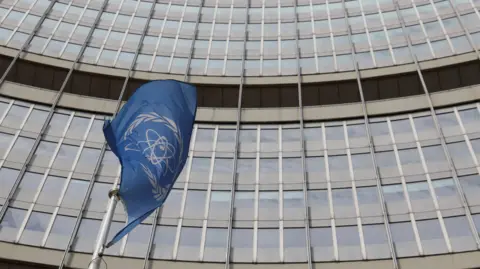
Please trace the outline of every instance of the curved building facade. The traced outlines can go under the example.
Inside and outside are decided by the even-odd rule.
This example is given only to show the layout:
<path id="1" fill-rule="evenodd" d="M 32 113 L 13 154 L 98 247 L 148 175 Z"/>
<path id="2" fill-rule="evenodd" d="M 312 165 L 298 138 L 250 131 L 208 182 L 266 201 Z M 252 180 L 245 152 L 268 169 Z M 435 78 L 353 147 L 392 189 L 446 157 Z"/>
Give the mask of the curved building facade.
<path id="1" fill-rule="evenodd" d="M 187 164 L 163 208 L 157 211 L 119 243 L 107 250 L 104 259 L 109 268 L 306 268 L 444 268 L 463 269 L 480 267 L 480 52 L 480 1 L 474 0 L 160 0 L 2 0 L 0 6 L 0 268 L 87 268 L 108 199 L 107 194 L 120 173 L 118 161 L 106 145 L 102 131 L 103 121 L 114 114 L 140 84 L 153 79 L 176 79 L 197 85 L 199 106 Z M 122 226 L 126 218 L 120 203 L 115 213 L 110 236 Z"/>

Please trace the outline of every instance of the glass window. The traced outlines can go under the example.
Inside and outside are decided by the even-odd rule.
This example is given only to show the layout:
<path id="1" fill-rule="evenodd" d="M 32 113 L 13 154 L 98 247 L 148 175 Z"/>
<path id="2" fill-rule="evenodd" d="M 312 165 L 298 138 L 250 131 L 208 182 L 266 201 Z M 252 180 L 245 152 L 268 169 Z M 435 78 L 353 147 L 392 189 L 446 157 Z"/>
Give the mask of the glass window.
<path id="1" fill-rule="evenodd" d="M 367 137 L 366 136 L 366 129 L 364 124 L 363 123 L 361 124 L 356 124 L 350 125 L 352 124 L 347 125 L 347 129 L 348 135 L 350 139 L 355 138 Z"/>
<path id="2" fill-rule="evenodd" d="M 97 236 L 101 221 L 99 220 L 86 219 L 82 219 L 76 237 L 75 243 L 73 247 L 73 250 L 81 252 L 92 252 Z"/>
<path id="3" fill-rule="evenodd" d="M 421 164 L 420 156 L 416 147 L 412 149 L 408 149 L 398 150 L 399 157 L 402 164 L 402 165 L 415 164 Z"/>
<path id="4" fill-rule="evenodd" d="M 260 141 L 263 143 L 277 143 L 278 141 L 278 129 L 262 129 L 260 133 Z"/>
<path id="5" fill-rule="evenodd" d="M 469 205 L 476 205 L 480 204 L 480 200 L 478 194 L 479 192 L 480 194 L 480 176 L 477 174 L 473 175 L 471 175 L 459 177 L 459 180 L 462 187 L 465 193 L 466 198 Z"/>
<path id="6" fill-rule="evenodd" d="M 285 173 L 299 173 L 303 172 L 302 163 L 302 159 L 300 158 L 282 158 L 282 172 Z"/>
<path id="7" fill-rule="evenodd" d="M 447 144 L 447 148 L 449 152 L 454 164 L 456 168 L 461 168 L 474 167 L 475 165 L 474 163 L 468 147 L 466 143 L 462 141 L 463 142 L 449 143 Z"/>
<path id="8" fill-rule="evenodd" d="M 52 176 L 48 176 L 44 184 L 39 197 L 37 201 L 38 204 L 47 205 L 56 205 L 64 187 L 66 179 L 61 177 Z"/>
<path id="9" fill-rule="evenodd" d="M 288 142 L 301 141 L 301 136 L 300 129 L 282 129 L 282 138 L 283 142 Z"/>
<path id="10" fill-rule="evenodd" d="M 306 160 L 306 171 L 309 172 L 325 172 L 325 164 L 324 157 L 307 157 Z"/>
<path id="11" fill-rule="evenodd" d="M 371 155 L 367 153 L 368 154 L 353 154 L 351 155 L 352 165 L 354 170 L 364 170 L 368 169 L 369 170 L 373 169 L 373 166 L 372 159 Z"/>
<path id="12" fill-rule="evenodd" d="M 390 135 L 389 129 L 387 123 L 385 122 L 376 122 L 374 123 L 370 123 L 369 125 L 371 129 L 371 135 L 374 136 L 386 136 Z"/>
<path id="13" fill-rule="evenodd" d="M 218 175 L 222 175 L 232 177 L 233 169 L 233 159 L 215 158 L 214 163 L 214 167 L 213 172 L 214 180 L 215 182 L 215 177 Z"/>
<path id="14" fill-rule="evenodd" d="M 29 131 L 37 133 L 39 133 L 48 115 L 48 111 L 46 111 L 38 109 L 34 109 L 30 114 L 23 129 Z"/>
<path id="15" fill-rule="evenodd" d="M 305 229 L 303 228 L 288 228 L 284 229 L 284 247 L 287 248 L 300 248 L 304 249 L 306 246 L 306 236 Z"/>
<path id="16" fill-rule="evenodd" d="M 254 168 L 255 170 L 256 164 L 256 160 L 254 159 L 245 159 L 239 158 L 238 160 L 237 173 L 255 173 Z"/>
<path id="17" fill-rule="evenodd" d="M 304 208 L 304 198 L 303 191 L 284 191 L 283 194 L 283 198 L 284 208 Z"/>
<path id="18" fill-rule="evenodd" d="M 75 116 L 69 126 L 66 136 L 70 138 L 77 139 L 79 140 L 83 138 L 88 127 L 90 122 L 90 118 Z"/>
<path id="19" fill-rule="evenodd" d="M 28 202 L 33 202 L 36 192 L 37 194 L 38 187 L 41 181 L 42 181 L 43 175 L 41 174 L 26 172 L 23 177 L 18 188 L 17 189 L 15 197 L 15 200 L 19 201 Z"/>
<path id="20" fill-rule="evenodd" d="M 308 193 L 308 200 L 309 206 L 314 207 L 323 206 L 327 206 L 329 205 L 328 198 L 327 190 L 309 190 Z"/>
<path id="21" fill-rule="evenodd" d="M 330 126 L 325 129 L 325 131 L 327 140 L 344 140 L 344 130 L 343 126 Z"/>
<path id="22" fill-rule="evenodd" d="M 385 226 L 382 224 L 376 224 L 374 225 L 365 225 L 364 224 L 363 229 L 365 244 L 368 245 L 385 245 L 388 243 L 386 233 Z"/>
<path id="23" fill-rule="evenodd" d="M 422 117 L 418 117 L 414 118 L 414 122 L 417 132 L 428 131 L 435 131 L 435 124 L 432 117 L 430 116 L 426 116 Z"/>
<path id="24" fill-rule="evenodd" d="M 397 163 L 394 152 L 392 151 L 386 151 L 382 152 L 377 152 L 375 153 L 377 162 L 377 164 L 379 167 L 388 168 L 392 168 L 396 167 Z"/>
<path id="25" fill-rule="evenodd" d="M 8 159 L 14 161 L 14 162 L 23 163 L 26 161 L 28 155 L 32 149 L 35 141 L 36 140 L 24 137 L 18 137 L 8 157 Z M 15 153 L 15 156 L 13 156 L 13 153 Z"/>
<path id="26" fill-rule="evenodd" d="M 49 248 L 60 249 L 65 249 L 69 241 L 75 225 L 76 218 L 58 215 L 57 215 L 47 240 L 45 246 Z"/>
<path id="27" fill-rule="evenodd" d="M 205 247 L 208 248 L 213 248 L 222 249 L 223 252 L 226 248 L 227 242 L 228 231 L 227 229 L 219 228 L 212 228 L 208 227 L 206 231 Z"/>
<path id="28" fill-rule="evenodd" d="M 280 236 L 279 231 L 278 229 L 258 229 L 258 233 L 257 246 L 259 248 L 279 248 L 279 240 Z"/>
<path id="29" fill-rule="evenodd" d="M 153 252 L 153 258 L 172 258 L 172 253 L 175 242 L 177 230 L 177 226 L 157 226 L 156 228 L 155 235 L 152 248 Z"/>
<path id="30" fill-rule="evenodd" d="M 217 139 L 217 144 L 218 142 L 227 143 L 235 143 L 236 134 L 236 130 L 234 129 L 220 129 L 218 130 Z"/>
<path id="31" fill-rule="evenodd" d="M 246 129 L 241 129 L 239 135 L 239 139 L 240 143 L 256 143 L 257 131 L 258 130 Z"/>
<path id="32" fill-rule="evenodd" d="M 5 151 L 10 147 L 12 140 L 14 136 L 10 134 L 2 133 L 0 131 L 0 149 L 5 150 Z"/>
<path id="33" fill-rule="evenodd" d="M 162 212 L 162 218 L 165 217 L 179 217 L 180 212 L 182 205 L 182 200 L 183 190 L 172 189 L 168 197 L 165 201 Z"/>
<path id="34" fill-rule="evenodd" d="M 393 243 L 395 244 L 398 256 L 401 257 L 416 255 L 418 255 L 418 250 L 416 245 L 416 241 L 413 229 L 411 222 L 400 222 L 398 223 L 391 223 L 390 225 L 392 236 Z"/>
<path id="35" fill-rule="evenodd" d="M 210 169 L 211 158 L 205 158 L 193 157 L 192 162 L 191 172 L 196 172 L 209 173 Z"/>
<path id="36" fill-rule="evenodd" d="M 6 198 L 10 192 L 12 187 L 14 184 L 18 176 L 20 171 L 18 170 L 11 169 L 5 168 L 1 168 L 0 171 L 0 198 Z"/>
<path id="37" fill-rule="evenodd" d="M 315 127 L 313 128 L 304 128 L 304 139 L 307 141 L 322 141 L 322 128 L 320 127 Z"/>
<path id="38" fill-rule="evenodd" d="M 259 192 L 259 199 L 258 204 L 259 208 L 264 208 L 277 209 L 279 204 L 279 193 L 276 191 L 263 191 Z"/>
<path id="39" fill-rule="evenodd" d="M 94 211 L 103 212 L 103 210 L 105 210 L 108 200 L 108 192 L 109 192 L 111 188 L 111 184 L 105 183 L 95 182 L 89 198 L 90 199 L 89 204 L 88 202 L 89 208 L 87 209 Z"/>
<path id="40" fill-rule="evenodd" d="M 76 169 L 81 169 L 83 173 L 88 172 L 93 173 L 94 170 L 100 156 L 100 150 L 98 149 L 84 147 L 82 150 L 80 157 L 76 166 Z"/>
<path id="41" fill-rule="evenodd" d="M 207 128 L 198 128 L 196 132 L 196 142 L 201 142 L 212 143 L 213 141 L 213 140 L 215 129 Z"/>
<path id="42" fill-rule="evenodd" d="M 328 157 L 328 161 L 330 172 L 343 171 L 347 171 L 349 170 L 348 159 L 346 155 L 332 155 Z M 343 180 L 348 180 L 348 178 L 347 178 Z"/>
<path id="43" fill-rule="evenodd" d="M 233 228 L 232 231 L 232 248 L 253 248 L 253 229 L 243 229 Z M 278 238 L 278 235 L 275 237 Z"/>
<path id="44" fill-rule="evenodd" d="M 279 162 L 277 158 L 273 159 L 274 158 L 265 159 L 267 158 L 261 158 L 259 164 L 260 173 L 278 173 L 279 169 Z"/>
<path id="45" fill-rule="evenodd" d="M 411 200 L 431 199 L 431 197 L 427 182 L 426 181 L 424 182 L 408 183 L 407 186 L 408 193 Z"/>
<path id="46" fill-rule="evenodd" d="M 228 214 L 230 210 L 231 192 L 229 191 L 213 191 L 211 192 L 210 201 L 209 214 L 209 218 L 213 218 L 213 214 L 216 217 L 221 216 L 222 218 L 223 219 L 228 218 Z"/>
<path id="47" fill-rule="evenodd" d="M 32 212 L 23 232 L 19 242 L 23 244 L 34 245 L 41 245 L 44 234 L 49 224 L 51 216 L 52 215 L 48 214 L 37 212 Z"/>
<path id="48" fill-rule="evenodd" d="M 425 253 L 432 254 L 445 252 L 447 250 L 446 247 L 443 234 L 441 228 L 440 224 L 438 219 L 431 219 L 429 220 L 424 220 L 416 222 L 419 234 Z"/>
<path id="49" fill-rule="evenodd" d="M 401 184 L 393 184 L 391 185 L 386 185 L 382 187 L 383 191 L 385 200 L 387 203 L 390 202 L 395 202 L 404 201 L 405 199 L 403 192 L 403 189 Z"/>
<path id="50" fill-rule="evenodd" d="M 337 239 L 340 255 L 340 259 L 357 259 L 361 256 L 360 249 L 360 241 L 359 232 L 357 226 L 343 226 L 339 227 L 336 227 L 336 231 Z M 357 248 L 351 248 L 355 246 Z"/>
<path id="51" fill-rule="evenodd" d="M 255 193 L 253 192 L 242 191 L 240 192 L 236 192 L 235 195 L 235 203 L 234 201 L 235 208 L 248 208 L 253 209 L 254 205 Z"/>
<path id="52" fill-rule="evenodd" d="M 445 162 L 446 160 L 446 156 L 445 158 L 444 152 L 441 146 L 439 145 L 435 146 L 422 147 L 422 151 L 424 156 L 427 163 L 427 164 L 431 163 L 440 162 Z"/>
<path id="53" fill-rule="evenodd" d="M 17 105 L 13 105 L 8 112 L 8 113 L 2 123 L 2 125 L 12 128 L 17 129 L 19 129 L 28 112 L 29 108 Z"/>
<path id="54" fill-rule="evenodd" d="M 52 118 L 49 123 L 49 125 L 46 132 L 47 135 L 57 136 L 57 137 L 61 136 L 66 127 L 66 125 L 69 119 L 69 115 L 62 114 L 58 113 L 54 113 L 53 117 Z"/>
<path id="55" fill-rule="evenodd" d="M 26 210 L 17 209 L 13 208 L 8 208 L 3 218 L 3 219 L 0 223 L 0 241 L 14 241 L 19 230 L 21 226 L 26 214 Z"/>
<path id="56" fill-rule="evenodd" d="M 186 218 L 203 218 L 204 210 L 205 212 L 206 191 L 194 190 L 187 190 L 187 195 L 184 216 Z"/>
<path id="57" fill-rule="evenodd" d="M 437 117 L 438 120 L 441 128 L 443 129 L 447 128 L 454 127 L 458 128 L 458 122 L 456 116 L 453 112 L 449 112 L 451 113 L 438 114 Z"/>
<path id="58" fill-rule="evenodd" d="M 333 240 L 332 231 L 331 227 L 324 227 L 320 228 L 311 228 L 310 231 L 310 235 L 311 239 L 310 244 L 311 242 L 312 247 L 333 247 Z"/>
<path id="59" fill-rule="evenodd" d="M 48 162 L 53 155 L 57 146 L 57 143 L 49 142 L 45 141 L 41 141 L 38 146 L 36 151 L 35 152 L 34 158 L 42 158 L 40 159 L 44 161 L 42 163 L 48 164 Z"/>
<path id="60" fill-rule="evenodd" d="M 126 245 L 124 255 L 128 256 L 137 257 L 144 257 L 147 250 L 152 230 L 152 226 L 150 225 L 140 224 L 133 229 L 129 234 Z"/>
<path id="61" fill-rule="evenodd" d="M 89 185 L 89 181 L 78 180 L 72 179 L 70 182 L 62 202 L 61 206 L 64 207 L 74 209 L 80 209 L 81 206 L 83 202 Z"/>
<path id="62" fill-rule="evenodd" d="M 361 205 L 375 204 L 379 204 L 379 201 L 377 187 L 358 187 L 357 189 L 356 187 L 358 203 Z"/>
<path id="63" fill-rule="evenodd" d="M 59 151 L 58 152 L 53 165 L 54 167 L 59 168 L 63 170 L 71 170 L 71 168 L 76 157 L 79 147 L 70 145 L 62 144 Z"/>
<path id="64" fill-rule="evenodd" d="M 476 249 L 476 244 L 473 238 L 473 235 L 467 220 L 466 216 L 459 216 L 457 217 L 443 218 L 445 224 L 448 235 L 454 251 L 464 251 Z"/>
<path id="65" fill-rule="evenodd" d="M 463 124 L 474 124 L 480 122 L 480 114 L 477 108 L 472 108 L 474 109 L 459 110 L 459 114 Z"/>

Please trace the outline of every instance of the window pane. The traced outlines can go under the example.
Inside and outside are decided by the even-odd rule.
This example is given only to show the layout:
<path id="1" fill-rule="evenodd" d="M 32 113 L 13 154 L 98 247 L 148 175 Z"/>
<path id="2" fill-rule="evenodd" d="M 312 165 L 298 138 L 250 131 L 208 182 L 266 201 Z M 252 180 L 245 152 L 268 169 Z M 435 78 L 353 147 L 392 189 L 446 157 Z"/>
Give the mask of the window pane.
<path id="1" fill-rule="evenodd" d="M 44 235 L 50 221 L 51 216 L 52 215 L 38 212 L 32 212 L 25 228 L 20 239 L 20 243 L 31 245 L 40 245 L 42 241 Z"/>
<path id="2" fill-rule="evenodd" d="M 235 248 L 252 248 L 253 246 L 253 229 L 241 229 L 233 228 L 232 231 L 232 247 Z"/>
<path id="3" fill-rule="evenodd" d="M 26 214 L 26 210 L 22 210 L 13 208 L 8 208 L 2 221 L 0 224 L 0 241 L 14 241 Z"/>
<path id="4" fill-rule="evenodd" d="M 141 224 L 134 228 L 130 233 L 128 237 L 124 255 L 128 256 L 137 257 L 144 257 L 147 250 L 150 237 L 152 230 L 152 225 Z"/>
<path id="5" fill-rule="evenodd" d="M 101 221 L 99 220 L 86 219 L 82 219 L 76 238 L 75 243 L 73 246 L 73 250 L 83 252 L 92 253 L 93 249 L 100 225 Z"/>
<path id="6" fill-rule="evenodd" d="M 398 223 L 391 223 L 390 226 L 392 234 L 393 243 L 395 244 L 397 252 L 399 257 L 413 256 L 418 255 L 418 250 L 411 222 L 402 222 Z"/>
<path id="7" fill-rule="evenodd" d="M 19 170 L 10 169 L 6 168 L 1 168 L 0 171 L 0 198 L 5 198 L 6 198 L 11 190 L 11 188 L 14 184 L 19 174 Z M 1 202 L 2 200 L 0 199 L 0 203 L 4 204 Z"/>
<path id="8" fill-rule="evenodd" d="M 154 240 L 152 247 L 152 253 L 153 258 L 157 258 L 158 259 L 162 258 L 171 259 L 172 255 L 173 247 L 175 243 L 177 228 L 176 226 L 157 226 L 156 228 Z"/>
<path id="9" fill-rule="evenodd" d="M 279 246 L 279 237 L 280 239 L 279 230 L 277 229 L 259 229 L 258 232 L 257 248 L 278 248 Z"/>
<path id="10" fill-rule="evenodd" d="M 49 235 L 46 243 L 46 247 L 50 248 L 61 249 L 65 249 L 70 239 L 76 220 L 76 218 L 58 215 L 55 220 Z"/>

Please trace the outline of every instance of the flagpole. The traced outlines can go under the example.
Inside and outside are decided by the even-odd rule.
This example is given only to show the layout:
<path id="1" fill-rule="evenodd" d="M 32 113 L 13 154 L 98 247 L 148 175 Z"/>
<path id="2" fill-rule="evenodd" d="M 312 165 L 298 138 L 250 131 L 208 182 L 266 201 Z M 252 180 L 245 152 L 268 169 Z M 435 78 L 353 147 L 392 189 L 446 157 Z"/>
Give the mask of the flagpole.
<path id="1" fill-rule="evenodd" d="M 107 211 L 102 221 L 95 247 L 92 257 L 92 259 L 89 265 L 88 269 L 100 269 L 100 265 L 102 260 L 101 258 L 104 252 L 104 247 L 106 243 L 107 238 L 116 207 L 118 200 L 118 191 L 117 182 L 115 182 L 113 189 L 109 191 L 108 196 L 109 194 L 109 202 L 107 207 Z"/>

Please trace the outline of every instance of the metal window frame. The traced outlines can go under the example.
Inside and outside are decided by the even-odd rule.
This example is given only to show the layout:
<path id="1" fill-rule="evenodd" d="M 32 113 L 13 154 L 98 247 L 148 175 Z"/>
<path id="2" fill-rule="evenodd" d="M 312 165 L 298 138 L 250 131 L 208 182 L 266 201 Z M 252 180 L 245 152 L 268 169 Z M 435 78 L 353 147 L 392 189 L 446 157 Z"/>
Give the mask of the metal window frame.
<path id="1" fill-rule="evenodd" d="M 474 222 L 473 221 L 472 215 L 466 199 L 466 197 L 462 187 L 459 181 L 457 172 L 447 148 L 445 138 L 439 124 L 438 120 L 433 104 L 431 97 L 423 77 L 421 69 L 416 56 L 413 52 L 412 46 L 410 38 L 406 33 L 405 28 L 405 24 L 403 20 L 403 17 L 399 16 L 400 23 L 405 37 L 407 41 L 410 54 L 415 64 L 417 74 L 419 79 L 427 101 L 429 105 L 430 113 L 434 122 L 435 128 L 440 140 L 442 148 L 447 160 L 451 172 L 452 170 L 452 177 L 454 181 L 457 188 L 458 193 L 462 201 L 462 204 L 471 230 L 473 234 L 478 248 L 480 248 L 480 237 Z M 399 14 L 399 5 L 398 0 L 394 0 L 394 4 L 397 14 Z"/>
<path id="2" fill-rule="evenodd" d="M 399 267 L 398 261 L 396 256 L 396 252 L 392 237 L 386 204 L 383 194 L 382 186 L 376 158 L 375 153 L 373 141 L 366 102 L 364 97 L 360 71 L 359 70 L 359 65 L 356 59 L 355 49 L 353 45 L 352 34 L 351 28 L 348 24 L 348 20 L 346 16 L 345 18 L 348 28 L 348 37 L 352 45 L 351 49 L 351 53 L 353 61 L 356 76 L 356 80 L 358 88 L 361 101 L 364 121 L 370 154 L 372 159 L 372 163 L 374 167 L 377 186 L 378 197 L 380 198 L 381 208 L 382 206 L 383 223 L 385 227 L 387 238 L 388 243 L 390 250 L 392 265 L 394 269 L 398 269 Z M 342 4 L 344 9 L 346 10 L 345 0 L 342 0 Z"/>
<path id="3" fill-rule="evenodd" d="M 56 108 L 59 102 L 65 88 L 72 74 L 85 50 L 87 44 L 93 33 L 94 27 L 92 27 L 87 38 L 83 44 L 81 51 L 73 62 L 58 92 L 56 92 L 50 108 L 46 119 L 42 126 L 41 130 L 36 137 L 34 144 L 20 170 L 20 172 L 16 180 L 14 185 L 7 198 L 4 205 L 0 211 L 0 221 L 2 220 L 6 212 L 6 210 L 12 199 L 32 159 L 37 148 L 40 143 L 41 139 L 45 134 L 48 128 L 49 124 L 53 117 Z M 25 47 L 29 44 L 33 37 L 36 31 L 32 31 L 32 32 L 20 50 L 10 64 L 3 76 L 0 80 L 0 86 L 11 69 L 14 65 Z M 42 17 L 44 19 L 50 11 L 53 6 L 54 1 L 52 1 Z M 43 21 L 44 20 L 40 20 L 37 24 L 37 30 L 40 26 Z M 101 13 L 97 15 L 95 26 L 97 24 Z M 105 0 L 105 2 L 109 0 Z"/>
<path id="4" fill-rule="evenodd" d="M 458 20 L 466 35 L 469 43 L 470 43 L 470 45 L 473 49 L 477 55 L 477 56 L 480 60 L 480 54 L 479 50 L 476 45 L 472 37 L 470 32 L 463 22 L 459 13 L 459 12 L 455 6 L 452 2 L 452 0 L 447 0 L 450 6 L 454 11 Z M 474 7 L 473 8 L 477 13 L 478 15 L 478 10 Z M 480 20 L 480 16 L 478 19 Z"/>

